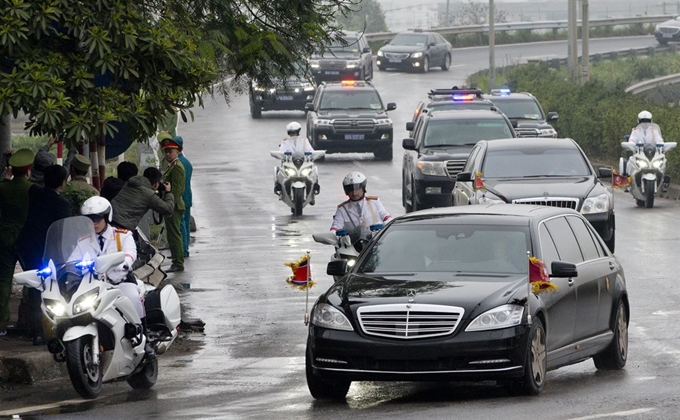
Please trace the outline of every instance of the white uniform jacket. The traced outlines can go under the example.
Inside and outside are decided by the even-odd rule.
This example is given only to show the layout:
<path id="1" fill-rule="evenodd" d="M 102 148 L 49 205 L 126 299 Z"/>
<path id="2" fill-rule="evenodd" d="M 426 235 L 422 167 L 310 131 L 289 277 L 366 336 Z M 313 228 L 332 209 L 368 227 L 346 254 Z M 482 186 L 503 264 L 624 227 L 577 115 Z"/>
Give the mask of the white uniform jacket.
<path id="1" fill-rule="evenodd" d="M 309 152 L 314 151 L 309 141 L 306 137 L 300 136 L 294 136 L 283 139 L 279 146 L 279 151 L 284 152 L 288 152 L 292 153 L 296 151 Z"/>
<path id="2" fill-rule="evenodd" d="M 633 128 L 630 136 L 628 141 L 632 143 L 655 144 L 663 144 L 664 142 L 660 131 L 655 124 L 646 123 L 642 123 L 637 126 Z"/>
<path id="3" fill-rule="evenodd" d="M 370 233 L 370 226 L 383 223 L 392 217 L 385 209 L 378 197 L 372 196 L 366 196 L 362 199 L 357 201 L 348 200 L 338 205 L 331 228 L 331 230 L 348 230 L 352 233 L 360 231 L 360 239 L 365 239 Z"/>
<path id="4" fill-rule="evenodd" d="M 100 255 L 115 253 L 120 251 L 125 252 L 125 262 L 117 267 L 111 269 L 107 274 L 110 281 L 115 284 L 124 280 L 137 257 L 137 248 L 131 231 L 124 229 L 115 228 L 108 224 L 107 227 L 101 234 L 95 236 L 98 244 L 100 235 L 104 238 L 104 243 Z"/>

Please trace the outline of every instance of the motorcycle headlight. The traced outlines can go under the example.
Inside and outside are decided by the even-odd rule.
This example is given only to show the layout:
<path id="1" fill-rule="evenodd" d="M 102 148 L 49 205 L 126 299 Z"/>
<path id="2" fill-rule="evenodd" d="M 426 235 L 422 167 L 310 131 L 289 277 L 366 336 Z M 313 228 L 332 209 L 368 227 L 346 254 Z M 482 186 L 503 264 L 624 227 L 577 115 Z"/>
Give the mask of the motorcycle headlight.
<path id="1" fill-rule="evenodd" d="M 468 326 L 465 331 L 468 332 L 501 329 L 510 327 L 520 325 L 523 316 L 524 306 L 510 304 L 506 305 L 503 305 L 485 312 L 474 319 Z"/>
<path id="2" fill-rule="evenodd" d="M 316 305 L 313 311 L 311 319 L 311 323 L 316 326 L 331 329 L 349 331 L 353 331 L 353 328 L 346 316 L 338 309 L 328 304 L 322 303 Z"/>
<path id="3" fill-rule="evenodd" d="M 392 127 L 392 120 L 389 118 L 381 118 L 375 120 L 376 125 L 383 126 Z"/>
<path id="4" fill-rule="evenodd" d="M 411 54 L 411 58 L 421 58 L 423 55 L 423 53 L 421 52 L 416 52 Z"/>
<path id="5" fill-rule="evenodd" d="M 309 66 L 314 69 L 318 69 L 320 66 L 319 64 L 319 60 L 314 59 L 310 59 L 309 62 Z"/>
<path id="6" fill-rule="evenodd" d="M 44 303 L 47 310 L 55 317 L 60 317 L 65 315 L 66 311 L 66 307 L 62 303 L 55 300 L 49 299 L 44 299 Z"/>
<path id="7" fill-rule="evenodd" d="M 443 162 L 418 161 L 417 166 L 421 172 L 425 175 L 442 176 L 447 176 L 444 162 Z"/>
<path id="8" fill-rule="evenodd" d="M 307 177 L 305 176 L 309 176 L 311 174 L 312 170 L 311 168 L 306 168 L 301 171 L 301 175 Z"/>
<path id="9" fill-rule="evenodd" d="M 642 169 L 647 168 L 649 165 L 647 161 L 643 159 L 638 158 L 636 161 L 637 166 Z"/>
<path id="10" fill-rule="evenodd" d="M 581 212 L 583 214 L 603 213 L 608 211 L 610 207 L 609 196 L 606 194 L 602 194 L 598 196 L 586 198 L 582 207 Z"/>
<path id="11" fill-rule="evenodd" d="M 652 164 L 653 167 L 659 169 L 663 165 L 663 161 L 661 160 L 655 160 L 657 161 L 653 161 Z"/>
<path id="12" fill-rule="evenodd" d="M 315 127 L 324 126 L 329 126 L 332 124 L 332 120 L 326 119 L 315 119 L 314 122 Z"/>
<path id="13" fill-rule="evenodd" d="M 358 60 L 348 60 L 346 63 L 346 68 L 355 68 L 360 66 L 361 64 L 362 63 Z"/>
<path id="14" fill-rule="evenodd" d="M 286 168 L 285 171 L 288 176 L 293 176 L 297 175 L 297 171 L 295 169 L 291 168 Z"/>
<path id="15" fill-rule="evenodd" d="M 74 303 L 74 315 L 84 312 L 96 307 L 98 303 L 98 297 L 99 291 L 98 289 L 94 289 L 80 296 Z"/>
<path id="16" fill-rule="evenodd" d="M 384 54 L 382 50 L 380 50 L 377 52 L 377 56 L 380 57 L 384 56 Z"/>

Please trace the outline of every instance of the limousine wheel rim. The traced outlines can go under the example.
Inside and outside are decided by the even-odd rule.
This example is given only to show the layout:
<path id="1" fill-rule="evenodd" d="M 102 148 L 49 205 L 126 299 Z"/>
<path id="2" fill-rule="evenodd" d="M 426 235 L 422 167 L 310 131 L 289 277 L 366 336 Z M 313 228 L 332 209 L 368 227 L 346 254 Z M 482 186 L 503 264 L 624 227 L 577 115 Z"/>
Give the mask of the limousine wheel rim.
<path id="1" fill-rule="evenodd" d="M 622 303 L 619 310 L 619 314 L 617 322 L 618 326 L 618 340 L 619 350 L 621 357 L 623 361 L 627 360 L 628 335 L 628 331 L 626 319 L 626 308 Z"/>
<path id="2" fill-rule="evenodd" d="M 537 385 L 541 385 L 545 379 L 546 363 L 546 353 L 545 336 L 542 328 L 536 328 L 531 346 L 532 356 L 532 369 L 534 381 Z"/>

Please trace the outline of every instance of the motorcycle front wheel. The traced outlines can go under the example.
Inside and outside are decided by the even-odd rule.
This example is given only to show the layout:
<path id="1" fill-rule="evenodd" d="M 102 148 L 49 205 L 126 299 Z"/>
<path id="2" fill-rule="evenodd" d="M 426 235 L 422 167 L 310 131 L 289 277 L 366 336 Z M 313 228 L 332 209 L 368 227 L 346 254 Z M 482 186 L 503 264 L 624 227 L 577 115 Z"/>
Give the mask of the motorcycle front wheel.
<path id="1" fill-rule="evenodd" d="M 84 336 L 75 340 L 65 343 L 66 362 L 69 375 L 74 388 L 80 396 L 86 399 L 93 399 L 97 397 L 101 391 L 102 387 L 102 373 L 100 364 L 94 365 L 94 351 L 100 351 L 92 348 L 92 336 Z"/>
<path id="2" fill-rule="evenodd" d="M 648 208 L 652 208 L 654 204 L 655 194 L 655 181 L 653 180 L 644 180 L 645 186 L 645 207 Z"/>
<path id="3" fill-rule="evenodd" d="M 301 216 L 303 212 L 304 200 L 304 193 L 303 189 L 299 188 L 297 188 L 293 190 L 294 215 L 297 216 Z"/>

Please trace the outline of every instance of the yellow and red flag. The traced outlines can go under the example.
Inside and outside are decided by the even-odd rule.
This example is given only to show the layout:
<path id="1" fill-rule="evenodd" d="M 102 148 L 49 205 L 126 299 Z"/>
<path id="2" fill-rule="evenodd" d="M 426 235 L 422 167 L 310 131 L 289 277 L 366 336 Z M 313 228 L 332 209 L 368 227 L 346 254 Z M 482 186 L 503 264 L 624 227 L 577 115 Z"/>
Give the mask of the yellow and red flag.
<path id="1" fill-rule="evenodd" d="M 557 287 L 550 280 L 547 268 L 544 262 L 532 256 L 529 260 L 530 269 L 529 270 L 529 279 L 533 292 L 536 293 L 548 290 L 557 290 Z"/>
<path id="2" fill-rule="evenodd" d="M 624 188 L 630 186 L 631 180 L 632 179 L 628 176 L 621 175 L 616 173 L 616 171 L 613 171 L 612 176 L 612 187 L 615 188 Z"/>
<path id="3" fill-rule="evenodd" d="M 292 269 L 292 275 L 285 280 L 290 285 L 301 290 L 305 290 L 312 287 L 315 283 L 312 279 L 311 272 L 311 268 L 308 255 L 306 254 L 297 261 L 283 263 Z"/>

